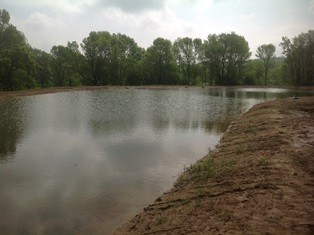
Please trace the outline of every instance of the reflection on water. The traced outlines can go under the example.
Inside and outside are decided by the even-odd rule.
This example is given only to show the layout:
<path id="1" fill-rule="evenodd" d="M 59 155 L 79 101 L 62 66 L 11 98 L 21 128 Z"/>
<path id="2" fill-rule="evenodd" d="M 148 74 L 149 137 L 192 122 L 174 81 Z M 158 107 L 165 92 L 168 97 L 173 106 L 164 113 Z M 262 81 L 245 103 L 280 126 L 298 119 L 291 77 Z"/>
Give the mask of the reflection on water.
<path id="1" fill-rule="evenodd" d="M 104 234 L 109 233 L 129 216 L 133 215 L 170 187 L 183 167 L 191 164 L 207 153 L 208 149 L 216 145 L 232 120 L 255 104 L 268 99 L 275 99 L 279 92 L 290 94 L 289 90 L 258 89 L 212 88 L 207 89 L 195 88 L 183 89 L 122 89 L 98 91 L 84 91 L 24 97 L 13 100 L 0 102 L 0 234 Z"/>
<path id="2" fill-rule="evenodd" d="M 0 102 L 0 161 L 5 161 L 13 157 L 16 151 L 16 147 L 17 143 L 23 136 L 24 128 L 23 130 L 24 124 L 27 118 L 27 111 L 23 103 L 16 101 L 8 101 L 6 102 Z"/>

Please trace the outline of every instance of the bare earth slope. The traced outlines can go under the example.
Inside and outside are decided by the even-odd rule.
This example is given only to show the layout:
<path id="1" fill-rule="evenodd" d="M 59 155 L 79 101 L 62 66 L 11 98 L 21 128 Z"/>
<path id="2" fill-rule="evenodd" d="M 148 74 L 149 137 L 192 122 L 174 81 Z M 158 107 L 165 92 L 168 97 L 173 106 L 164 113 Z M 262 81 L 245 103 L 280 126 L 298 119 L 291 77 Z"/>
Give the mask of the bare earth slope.
<path id="1" fill-rule="evenodd" d="M 232 124 L 217 148 L 194 165 L 189 168 L 180 176 L 173 189 L 165 193 L 152 204 L 147 207 L 139 214 L 118 229 L 115 234 L 214 234 L 225 233 L 240 234 L 247 233 L 251 234 L 270 233 L 303 233 L 313 234 L 314 230 L 314 97 L 303 97 L 305 98 L 279 100 L 263 103 L 254 107 Z"/>

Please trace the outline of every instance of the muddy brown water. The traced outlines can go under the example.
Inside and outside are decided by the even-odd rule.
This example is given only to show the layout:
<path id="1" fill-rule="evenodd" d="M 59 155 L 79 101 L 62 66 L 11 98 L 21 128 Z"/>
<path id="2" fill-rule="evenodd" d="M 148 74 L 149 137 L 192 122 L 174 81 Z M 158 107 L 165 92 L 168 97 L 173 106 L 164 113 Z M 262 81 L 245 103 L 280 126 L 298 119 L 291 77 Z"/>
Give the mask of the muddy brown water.
<path id="1" fill-rule="evenodd" d="M 109 234 L 121 223 L 135 214 L 169 188 L 183 169 L 196 161 L 207 153 L 209 148 L 214 148 L 232 121 L 255 104 L 279 97 L 307 95 L 313 95 L 313 91 L 295 91 L 283 89 L 242 88 L 163 88 L 161 89 L 113 89 L 93 91 L 78 91 L 23 97 L 0 101 L 0 234 Z"/>

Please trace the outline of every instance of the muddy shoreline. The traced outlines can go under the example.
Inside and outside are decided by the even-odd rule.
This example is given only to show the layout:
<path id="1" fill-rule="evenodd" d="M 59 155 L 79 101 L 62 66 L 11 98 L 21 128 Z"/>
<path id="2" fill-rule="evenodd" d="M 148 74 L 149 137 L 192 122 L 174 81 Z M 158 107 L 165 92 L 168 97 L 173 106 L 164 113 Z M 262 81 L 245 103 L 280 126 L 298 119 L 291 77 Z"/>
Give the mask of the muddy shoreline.
<path id="1" fill-rule="evenodd" d="M 314 97 L 304 97 L 296 99 L 290 98 L 266 102 L 255 106 L 237 120 L 234 121 L 216 149 L 187 169 L 179 178 L 172 189 L 156 199 L 154 203 L 148 206 L 140 213 L 116 230 L 113 234 L 216 234 L 231 233 L 240 234 L 247 233 L 251 234 L 270 233 L 303 233 L 307 234 L 314 233 Z"/>

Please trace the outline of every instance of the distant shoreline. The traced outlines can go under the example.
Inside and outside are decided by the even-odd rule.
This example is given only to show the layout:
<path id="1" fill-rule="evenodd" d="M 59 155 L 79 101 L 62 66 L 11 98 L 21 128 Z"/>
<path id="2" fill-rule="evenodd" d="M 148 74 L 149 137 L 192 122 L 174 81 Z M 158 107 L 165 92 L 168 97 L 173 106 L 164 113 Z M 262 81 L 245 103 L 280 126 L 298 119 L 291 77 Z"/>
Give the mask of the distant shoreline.
<path id="1" fill-rule="evenodd" d="M 65 92 L 76 91 L 91 91 L 95 90 L 116 89 L 165 89 L 170 88 L 168 89 L 178 88 L 203 88 L 201 86 L 195 86 L 173 85 L 148 85 L 146 86 L 88 86 L 66 87 L 61 87 L 41 88 L 37 88 L 28 90 L 10 91 L 0 91 L 0 100 L 10 99 L 25 96 L 41 95 L 46 94 Z M 270 88 L 287 89 L 310 90 L 314 90 L 314 87 L 310 86 L 306 87 L 302 86 L 303 87 L 297 87 L 291 86 L 293 87 L 265 86 L 205 86 L 204 88 Z"/>

